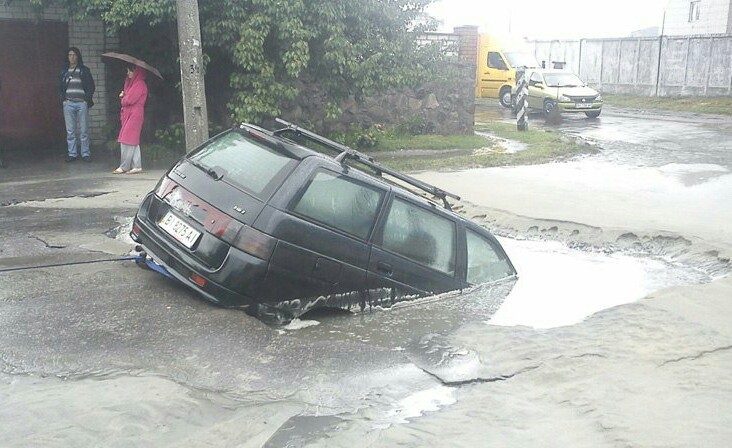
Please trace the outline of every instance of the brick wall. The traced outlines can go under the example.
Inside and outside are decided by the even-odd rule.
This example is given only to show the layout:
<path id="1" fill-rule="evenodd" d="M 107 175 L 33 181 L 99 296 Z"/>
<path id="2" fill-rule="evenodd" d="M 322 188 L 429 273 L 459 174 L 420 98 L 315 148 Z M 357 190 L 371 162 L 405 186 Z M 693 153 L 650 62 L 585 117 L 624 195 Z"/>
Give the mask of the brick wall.
<path id="1" fill-rule="evenodd" d="M 472 64 L 476 63 L 478 56 L 478 26 L 462 26 L 454 28 L 454 34 L 459 36 L 459 57 L 462 62 Z"/>

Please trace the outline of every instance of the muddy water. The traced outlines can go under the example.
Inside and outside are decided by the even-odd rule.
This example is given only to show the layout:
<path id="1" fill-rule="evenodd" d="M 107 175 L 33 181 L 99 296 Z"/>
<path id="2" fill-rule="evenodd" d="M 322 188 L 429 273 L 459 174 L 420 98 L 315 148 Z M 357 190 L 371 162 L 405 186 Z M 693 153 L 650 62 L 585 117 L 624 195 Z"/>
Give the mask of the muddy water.
<path id="1" fill-rule="evenodd" d="M 664 286 L 707 281 L 713 276 L 663 259 L 617 252 L 583 251 L 569 248 L 562 242 L 500 239 L 521 273 L 518 281 L 480 287 L 461 295 L 447 294 L 394 307 L 353 314 L 334 312 L 313 313 L 285 328 L 264 327 L 238 312 L 208 306 L 161 281 L 156 287 L 139 291 L 140 302 L 154 305 L 149 311 L 132 303 L 89 303 L 82 306 L 83 315 L 63 321 L 63 330 L 52 337 L 47 331 L 71 304 L 60 303 L 21 318 L 13 318 L 14 309 L 26 314 L 28 304 L 4 304 L 2 322 L 11 323 L 13 347 L 0 359 L 0 434 L 4 446 L 270 446 L 390 446 L 392 442 L 380 442 L 386 433 L 393 438 L 402 428 L 410 434 L 407 446 L 435 445 L 435 440 L 465 447 L 473 442 L 453 435 L 446 441 L 435 434 L 468 424 L 487 408 L 471 400 L 472 390 L 481 390 L 484 402 L 510 403 L 510 397 L 496 398 L 493 389 L 475 389 L 514 374 L 513 369 L 490 373 L 492 356 L 506 357 L 512 347 L 489 348 L 499 329 L 517 325 L 552 327 L 572 324 L 599 310 L 639 298 Z M 412 431 L 411 425 L 468 407 L 467 414 L 434 425 L 430 431 Z M 43 322 L 34 332 L 22 331 L 32 321 Z M 533 335 L 520 333 L 516 341 L 534 340 Z M 505 411 L 506 418 L 518 418 L 522 411 Z M 584 441 L 602 437 L 585 430 Z M 496 414 L 484 421 L 501 422 Z M 93 292 L 109 296 L 114 290 Z M 517 409 L 526 410 L 526 404 L 516 403 Z"/>
<path id="2" fill-rule="evenodd" d="M 656 258 L 614 253 L 610 254 L 577 250 L 555 241 L 546 242 L 524 241 L 501 238 L 500 240 L 520 274 L 520 279 L 502 306 L 489 322 L 496 325 L 523 325 L 538 328 L 547 328 L 574 324 L 600 310 L 625 303 L 633 302 L 655 291 L 671 286 L 706 283 L 712 279 L 709 273 Z"/>
<path id="3" fill-rule="evenodd" d="M 492 325 L 550 327 L 573 324 L 598 310 L 638 299 L 661 287 L 710 281 L 710 275 L 658 259 L 627 254 L 580 251 L 558 242 L 527 241 L 504 238 L 500 239 L 520 272 L 520 280 L 482 286 L 462 294 L 446 294 L 399 305 L 390 309 L 376 309 L 354 314 L 327 311 L 312 313 L 284 328 L 241 327 L 246 317 L 235 311 L 219 310 L 197 302 L 179 309 L 174 295 L 166 294 L 162 314 L 149 316 L 152 321 L 174 320 L 178 329 L 196 323 L 196 342 L 189 341 L 188 332 L 139 334 L 107 335 L 102 341 L 106 354 L 95 349 L 89 360 L 66 345 L 87 342 L 74 336 L 76 332 L 91 342 L 92 331 L 80 320 L 55 339 L 43 339 L 44 353 L 56 361 L 47 369 L 43 360 L 6 357 L 0 384 L 0 422 L 0 434 L 9 446 L 79 446 L 136 444 L 161 446 L 173 444 L 198 445 L 231 446 L 321 446 L 333 433 L 342 438 L 332 446 L 347 446 L 355 441 L 378 440 L 380 432 L 452 408 L 460 399 L 462 384 L 484 380 L 482 361 L 473 347 L 495 332 Z M 454 344 L 451 336 L 465 327 L 483 323 L 465 344 Z M 235 335 L 240 348 L 228 347 L 223 334 Z M 246 341 L 254 336 L 257 332 L 256 345 Z M 43 313 L 49 326 L 52 314 Z M 156 355 L 158 345 L 165 349 Z"/>
<path id="4" fill-rule="evenodd" d="M 657 257 L 641 256 L 617 252 L 583 251 L 569 248 L 561 242 L 530 241 L 501 238 L 501 242 L 515 263 L 520 275 L 500 307 L 488 320 L 470 307 L 488 300 L 485 288 L 472 291 L 458 298 L 447 295 L 438 299 L 345 318 L 337 315 L 311 314 L 284 330 L 296 338 L 313 341 L 325 337 L 333 341 L 354 340 L 388 346 L 400 351 L 414 364 L 440 380 L 438 385 L 415 391 L 401 397 L 392 395 L 386 400 L 365 400 L 363 410 L 338 415 L 338 419 L 308 417 L 291 419 L 287 426 L 273 435 L 267 446 L 317 446 L 329 439 L 327 433 L 338 433 L 336 446 L 345 446 L 354 441 L 372 439 L 378 446 L 378 432 L 452 407 L 459 399 L 461 385 L 490 380 L 484 377 L 485 361 L 470 347 L 479 346 L 494 333 L 493 325 L 547 328 L 574 324 L 601 310 L 637 300 L 659 289 L 676 285 L 704 283 L 712 280 L 713 274 Z M 453 336 L 465 326 L 472 328 L 471 336 L 461 346 L 454 343 Z M 434 437 L 423 438 L 412 436 L 411 447 L 429 442 Z M 492 324 L 475 327 L 480 322 Z"/>

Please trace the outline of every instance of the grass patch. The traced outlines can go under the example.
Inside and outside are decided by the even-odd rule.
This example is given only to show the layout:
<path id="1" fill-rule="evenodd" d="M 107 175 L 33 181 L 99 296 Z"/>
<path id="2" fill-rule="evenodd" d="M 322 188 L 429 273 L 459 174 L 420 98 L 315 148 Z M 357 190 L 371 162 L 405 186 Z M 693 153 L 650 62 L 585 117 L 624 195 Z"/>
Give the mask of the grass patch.
<path id="1" fill-rule="evenodd" d="M 493 150 L 475 151 L 471 149 L 443 154 L 437 152 L 433 155 L 423 155 L 402 157 L 385 153 L 377 155 L 379 162 L 391 168 L 403 171 L 413 171 L 459 169 L 504 166 L 540 164 L 569 158 L 581 154 L 597 153 L 596 149 L 589 146 L 579 144 L 572 139 L 566 137 L 559 133 L 530 129 L 524 132 L 517 131 L 515 125 L 504 123 L 487 123 L 476 126 L 476 130 L 490 133 L 498 137 L 517 141 L 527 144 L 527 149 L 513 153 L 504 153 Z"/>
<path id="2" fill-rule="evenodd" d="M 368 149 L 369 152 L 396 151 L 410 149 L 432 150 L 455 149 L 476 149 L 493 145 L 491 140 L 479 135 L 451 135 L 447 136 L 437 135 L 384 135 L 379 137 L 377 144 L 373 147 Z"/>
<path id="3" fill-rule="evenodd" d="M 644 109 L 652 109 L 715 114 L 732 115 L 732 97 L 645 97 L 614 95 L 603 95 L 605 103 L 612 106 L 627 108 Z"/>

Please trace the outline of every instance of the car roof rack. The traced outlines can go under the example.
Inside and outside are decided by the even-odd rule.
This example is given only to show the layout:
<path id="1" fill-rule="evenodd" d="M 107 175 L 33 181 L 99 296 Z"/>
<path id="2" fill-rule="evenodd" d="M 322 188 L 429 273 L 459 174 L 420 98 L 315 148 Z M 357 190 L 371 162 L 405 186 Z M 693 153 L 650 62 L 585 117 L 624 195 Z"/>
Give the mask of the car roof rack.
<path id="1" fill-rule="evenodd" d="M 452 211 L 451 207 L 446 198 L 449 197 L 459 201 L 461 197 L 407 175 L 386 167 L 376 162 L 374 158 L 308 130 L 295 125 L 278 117 L 274 120 L 286 127 L 273 131 L 273 135 L 278 135 L 289 131 L 339 153 L 333 159 L 340 163 L 345 163 L 345 159 L 350 159 L 360 163 L 373 169 L 379 177 L 383 178 L 384 173 L 426 192 L 441 200 L 445 208 Z"/>

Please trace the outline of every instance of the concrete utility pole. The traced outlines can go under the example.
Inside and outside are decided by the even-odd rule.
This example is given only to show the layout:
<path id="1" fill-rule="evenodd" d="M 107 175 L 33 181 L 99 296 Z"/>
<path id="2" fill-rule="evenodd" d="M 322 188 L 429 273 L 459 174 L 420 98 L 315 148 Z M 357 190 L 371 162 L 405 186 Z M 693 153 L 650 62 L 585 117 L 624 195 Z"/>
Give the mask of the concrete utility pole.
<path id="1" fill-rule="evenodd" d="M 209 137 L 204 77 L 203 70 L 202 49 L 198 5 L 198 0 L 176 0 L 178 32 L 184 119 L 186 143 L 186 152 L 206 141 Z"/>

